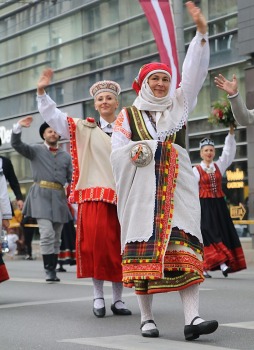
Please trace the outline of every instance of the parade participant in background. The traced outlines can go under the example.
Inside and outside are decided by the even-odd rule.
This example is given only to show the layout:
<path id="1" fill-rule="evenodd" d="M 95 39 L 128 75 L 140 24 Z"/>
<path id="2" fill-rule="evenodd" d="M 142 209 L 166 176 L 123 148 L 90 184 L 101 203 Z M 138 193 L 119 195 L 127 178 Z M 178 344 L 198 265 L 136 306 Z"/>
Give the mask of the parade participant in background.
<path id="1" fill-rule="evenodd" d="M 185 125 L 189 114 L 194 108 L 198 94 L 207 75 L 209 62 L 209 47 L 206 21 L 200 10 L 191 2 L 186 2 L 187 8 L 197 26 L 197 32 L 190 45 L 183 66 L 181 87 L 176 90 L 174 95 L 170 97 L 171 70 L 166 64 L 155 62 L 144 64 L 132 86 L 138 95 L 131 107 L 123 108 L 117 119 L 112 137 L 112 151 L 111 159 L 117 187 L 118 203 L 118 214 L 121 227 L 123 258 L 123 281 L 127 287 L 135 287 L 141 313 L 141 335 L 147 337 L 158 337 L 159 333 L 153 317 L 152 308 L 153 294 L 174 291 L 180 291 L 183 304 L 185 319 L 184 335 L 186 340 L 193 340 L 201 335 L 214 332 L 218 326 L 218 321 L 205 321 L 199 317 L 199 284 L 204 281 L 202 258 L 203 249 L 200 228 L 200 209 L 197 184 L 192 169 L 189 157 L 185 147 Z"/>
<path id="2" fill-rule="evenodd" d="M 226 92 L 227 92 L 229 101 L 230 101 L 232 111 L 237 122 L 241 125 L 245 126 L 254 124 L 254 109 L 251 110 L 247 109 L 247 107 L 242 98 L 238 90 L 238 83 L 235 73 L 233 76 L 232 81 L 227 80 L 222 74 L 219 74 L 219 76 L 215 78 L 215 85 L 220 89 Z"/>
<path id="3" fill-rule="evenodd" d="M 69 208 L 72 216 L 72 218 L 69 222 L 65 223 L 62 230 L 60 251 L 58 255 L 58 263 L 59 267 L 57 268 L 57 272 L 66 272 L 66 269 L 62 266 L 67 265 L 76 265 L 76 231 L 74 221 L 76 221 L 75 216 L 75 212 L 72 205 L 68 203 Z M 70 194 L 70 184 L 66 189 L 66 193 L 67 197 L 68 198 Z"/>
<path id="4" fill-rule="evenodd" d="M 226 278 L 230 272 L 239 271 L 246 268 L 246 263 L 240 241 L 229 213 L 222 189 L 222 177 L 226 170 L 231 164 L 235 156 L 236 150 L 236 144 L 234 134 L 234 127 L 231 125 L 229 134 L 226 136 L 225 143 L 222 154 L 216 162 L 214 162 L 215 152 L 214 141 L 208 138 L 204 138 L 200 143 L 200 155 L 203 161 L 198 165 L 192 169 L 199 183 L 199 193 L 201 208 L 201 229 L 204 245 L 204 277 L 211 277 L 207 271 L 220 269 Z"/>
<path id="5" fill-rule="evenodd" d="M 23 210 L 23 214 L 36 219 L 38 224 L 40 236 L 40 245 L 47 282 L 59 282 L 60 280 L 56 275 L 56 269 L 57 261 L 61 240 L 61 233 L 63 224 L 71 219 L 71 215 L 67 203 L 64 187 L 66 183 L 70 183 L 72 172 L 71 159 L 70 155 L 58 146 L 59 136 L 47 123 L 43 123 L 40 127 L 39 132 L 41 137 L 45 142 L 42 144 L 29 145 L 21 141 L 21 131 L 23 127 L 29 128 L 33 120 L 32 116 L 28 116 L 18 121 L 13 127 L 11 142 L 12 147 L 19 153 L 30 160 L 32 171 L 33 180 L 34 182 L 30 189 L 25 202 Z"/>
<path id="6" fill-rule="evenodd" d="M 73 166 L 73 176 L 69 201 L 78 204 L 78 213 L 76 233 L 77 278 L 92 278 L 94 295 L 93 312 L 96 317 L 104 317 L 106 313 L 103 285 L 105 280 L 112 282 L 113 300 L 111 307 L 113 314 L 120 315 L 130 315 L 131 311 L 127 309 L 122 300 L 123 293 L 120 242 L 120 227 L 117 217 L 115 185 L 110 162 L 111 144 L 110 136 L 116 119 L 115 113 L 118 106 L 118 96 L 120 92 L 120 87 L 115 81 L 99 81 L 90 88 L 90 92 L 94 100 L 94 105 L 100 116 L 99 127 L 93 118 L 82 119 L 69 117 L 56 108 L 56 104 L 44 91 L 51 81 L 53 71 L 49 68 L 44 70 L 39 79 L 37 87 L 38 109 L 44 119 L 63 137 L 70 140 Z"/>
<path id="7" fill-rule="evenodd" d="M 6 230 L 9 226 L 9 221 L 12 217 L 12 212 L 10 204 L 10 202 L 7 189 L 7 185 L 5 177 L 3 173 L 3 169 L 0 169 L 0 234 L 2 231 L 2 229 Z M 0 283 L 9 279 L 9 276 L 5 265 L 3 260 L 2 247 L 1 241 L 0 243 Z M 1 236 L 2 238 L 2 233 Z"/>
<path id="8" fill-rule="evenodd" d="M 25 248 L 26 252 L 25 260 L 27 260 L 29 261 L 34 259 L 32 253 L 32 243 L 34 235 L 37 229 L 37 220 L 29 216 L 26 216 L 24 214 L 21 223 L 21 225 L 23 229 L 24 239 Z"/>
<path id="9" fill-rule="evenodd" d="M 13 192 L 16 198 L 17 205 L 19 210 L 22 210 L 24 202 L 23 201 L 23 196 L 21 192 L 20 185 L 16 176 L 13 165 L 10 159 L 1 155 L 0 156 L 0 169 L 3 169 L 3 172 L 7 181 L 8 181 L 9 185 Z M 0 137 L 0 146 L 2 145 L 2 141 Z"/>

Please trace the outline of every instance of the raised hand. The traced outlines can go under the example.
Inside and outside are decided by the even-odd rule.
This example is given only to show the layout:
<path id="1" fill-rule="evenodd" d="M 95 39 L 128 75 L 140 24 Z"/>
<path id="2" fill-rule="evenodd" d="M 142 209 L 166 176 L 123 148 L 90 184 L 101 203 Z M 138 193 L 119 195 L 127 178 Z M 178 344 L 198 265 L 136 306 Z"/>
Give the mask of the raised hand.
<path id="1" fill-rule="evenodd" d="M 18 122 L 22 127 L 26 127 L 26 128 L 30 127 L 30 126 L 33 121 L 33 117 L 32 116 L 29 116 L 25 117 L 19 120 Z"/>
<path id="2" fill-rule="evenodd" d="M 216 86 L 217 87 L 222 90 L 226 92 L 229 95 L 235 95 L 238 91 L 238 82 L 235 74 L 233 74 L 233 76 L 232 81 L 227 80 L 222 74 L 219 74 L 218 77 L 215 77 L 214 82 Z"/>
<path id="3" fill-rule="evenodd" d="M 42 94 L 44 94 L 44 89 L 50 84 L 53 74 L 53 70 L 50 68 L 45 68 L 39 78 L 37 85 L 37 91 L 39 95 Z"/>
<path id="4" fill-rule="evenodd" d="M 197 27 L 197 31 L 198 31 L 203 34 L 205 34 L 207 31 L 207 23 L 206 19 L 202 13 L 199 7 L 196 6 L 193 1 L 188 1 L 187 3 L 186 1 L 186 6 L 189 13 Z"/>

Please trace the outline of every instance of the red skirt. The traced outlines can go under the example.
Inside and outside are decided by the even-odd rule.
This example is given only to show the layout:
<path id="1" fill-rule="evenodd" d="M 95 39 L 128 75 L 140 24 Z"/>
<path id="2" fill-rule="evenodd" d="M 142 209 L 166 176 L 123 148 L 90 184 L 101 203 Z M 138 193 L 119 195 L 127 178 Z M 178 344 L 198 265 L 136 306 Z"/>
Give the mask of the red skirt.
<path id="1" fill-rule="evenodd" d="M 77 271 L 77 278 L 92 278 L 115 282 L 122 282 L 122 262 L 120 242 L 120 225 L 117 216 L 117 210 L 115 205 L 103 202 L 91 202 L 93 201 L 79 204 L 76 234 L 76 249 Z"/>
<path id="2" fill-rule="evenodd" d="M 5 281 L 9 279 L 9 276 L 5 265 L 2 258 L 2 254 L 0 250 L 0 283 Z"/>
<path id="3" fill-rule="evenodd" d="M 200 198 L 201 210 L 201 229 L 204 245 L 204 270 L 216 270 L 220 269 L 220 264 L 225 263 L 230 267 L 230 273 L 246 269 L 246 263 L 241 243 L 231 218 L 224 198 Z"/>

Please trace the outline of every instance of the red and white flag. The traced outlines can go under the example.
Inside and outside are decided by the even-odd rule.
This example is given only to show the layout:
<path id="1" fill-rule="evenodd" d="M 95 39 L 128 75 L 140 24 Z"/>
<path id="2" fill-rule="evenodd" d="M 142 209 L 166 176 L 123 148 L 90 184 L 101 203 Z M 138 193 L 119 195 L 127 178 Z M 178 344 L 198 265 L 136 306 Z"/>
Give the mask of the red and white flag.
<path id="1" fill-rule="evenodd" d="M 173 12 L 171 7 L 170 0 L 139 0 L 145 14 L 154 36 L 157 46 L 160 57 L 161 62 L 169 65 L 172 70 L 172 74 L 171 91 L 174 91 L 179 84 L 181 79 L 179 69 L 175 30 L 173 15 Z"/>

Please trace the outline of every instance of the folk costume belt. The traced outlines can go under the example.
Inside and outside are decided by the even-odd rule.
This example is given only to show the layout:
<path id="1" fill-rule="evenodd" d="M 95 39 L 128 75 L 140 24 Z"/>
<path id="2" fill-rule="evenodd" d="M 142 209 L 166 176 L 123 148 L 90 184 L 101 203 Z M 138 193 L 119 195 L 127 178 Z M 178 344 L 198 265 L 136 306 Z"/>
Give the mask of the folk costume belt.
<path id="1" fill-rule="evenodd" d="M 37 182 L 36 183 L 40 186 L 38 187 L 50 189 L 61 190 L 63 189 L 63 186 L 59 183 L 52 182 L 41 180 L 43 181 Z"/>

